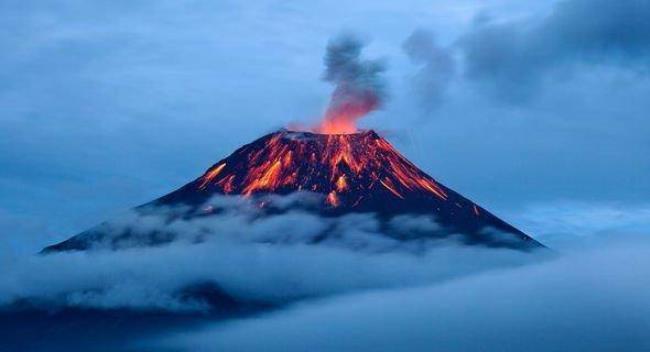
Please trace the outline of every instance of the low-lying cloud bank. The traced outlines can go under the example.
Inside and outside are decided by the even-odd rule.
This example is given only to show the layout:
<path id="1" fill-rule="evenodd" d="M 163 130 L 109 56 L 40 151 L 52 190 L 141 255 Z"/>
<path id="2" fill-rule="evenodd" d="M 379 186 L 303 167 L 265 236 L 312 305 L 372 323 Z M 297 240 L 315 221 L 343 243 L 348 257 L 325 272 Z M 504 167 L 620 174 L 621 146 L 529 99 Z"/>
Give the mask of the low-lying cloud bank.
<path id="1" fill-rule="evenodd" d="M 225 241 L 213 241 L 200 244 L 177 244 L 155 248 L 142 248 L 117 251 L 75 252 L 30 257 L 3 263 L 4 273 L 0 279 L 0 305 L 6 306 L 24 299 L 51 307 L 126 308 L 178 311 L 210 311 L 202 301 L 189 299 L 180 293 L 184 288 L 207 283 L 217 285 L 228 295 L 238 301 L 271 304 L 280 304 L 307 297 L 316 297 L 369 288 L 409 286 L 441 281 L 493 268 L 523 264 L 537 258 L 529 254 L 506 250 L 467 248 L 452 244 L 435 248 L 425 255 L 415 255 L 405 252 L 376 254 L 313 245 L 244 244 Z"/>
<path id="2" fill-rule="evenodd" d="M 0 264 L 5 270 L 0 279 L 0 307 L 8 307 L 23 302 L 51 308 L 79 307 L 90 308 L 208 312 L 213 308 L 202 295 L 188 295 L 186 290 L 198 287 L 215 288 L 234 304 L 279 305 L 301 299 L 374 288 L 399 287 L 429 284 L 492 269 L 526 264 L 543 259 L 548 253 L 532 253 L 465 245 L 456 237 L 444 238 L 394 238 L 383 234 L 375 217 L 368 214 L 349 215 L 337 218 L 325 218 L 299 211 L 290 211 L 270 217 L 258 217 L 260 209 L 247 199 L 216 197 L 198 211 L 207 212 L 219 211 L 219 215 L 185 218 L 189 209 L 174 208 L 164 211 L 131 213 L 100 226 L 101 236 L 90 233 L 87 239 L 91 244 L 86 251 L 52 252 L 46 255 L 0 258 Z M 432 217 L 403 215 L 393 218 L 387 226 L 398 228 L 405 234 L 434 231 L 438 225 Z M 296 197 L 279 197 L 271 203 L 275 211 L 288 209 Z M 332 234 L 319 239 L 325 228 L 334 228 Z"/>
<path id="3" fill-rule="evenodd" d="M 523 241 L 519 236 L 489 227 L 484 228 L 479 234 L 464 234 L 440 223 L 430 214 L 400 214 L 387 218 L 375 213 L 351 213 L 339 216 L 321 216 L 319 210 L 323 202 L 323 196 L 309 192 L 296 192 L 286 196 L 270 195 L 250 198 L 239 196 L 214 196 L 199 205 L 148 205 L 131 210 L 114 219 L 105 222 L 59 244 L 45 248 L 44 253 L 50 253 L 65 250 L 118 250 L 156 246 L 172 243 L 198 244 L 214 240 L 244 243 L 289 244 L 308 244 L 374 253 L 395 252 L 409 252 L 413 254 L 424 254 L 433 247 L 464 244 L 479 244 L 489 246 L 513 248 L 524 248 Z"/>
<path id="4" fill-rule="evenodd" d="M 239 321 L 196 332 L 172 336 L 146 345 L 150 347 L 170 346 L 180 351 L 256 351 L 261 349 L 268 351 L 513 351 L 642 351 L 650 349 L 650 306 L 647 301 L 650 296 L 650 243 L 638 241 L 562 257 L 536 265 L 480 275 L 426 287 L 357 294 L 325 301 L 304 304 L 260 318 Z"/>
<path id="5" fill-rule="evenodd" d="M 16 303 L 29 302 L 48 309 L 83 308 L 180 313 L 211 313 L 217 310 L 201 296 L 187 296 L 187 288 L 217 287 L 229 302 L 282 308 L 253 318 L 225 321 L 199 329 L 193 324 L 173 328 L 182 332 L 159 339 L 143 336 L 147 340 L 133 341 L 135 350 L 221 351 L 225 350 L 252 351 L 344 350 L 365 351 L 577 351 L 633 351 L 649 349 L 650 309 L 646 303 L 650 293 L 650 242 L 640 236 L 594 241 L 597 245 L 560 254 L 547 251 L 530 253 L 468 245 L 454 239 L 398 240 L 381 235 L 373 216 L 357 215 L 334 220 L 292 211 L 245 226 L 260 210 L 239 199 L 215 198 L 210 209 L 231 209 L 218 219 L 207 217 L 190 221 L 181 219 L 172 226 L 180 234 L 162 246 L 146 246 L 148 234 L 174 223 L 152 214 L 111 223 L 120 232 L 125 225 L 136 236 L 115 251 L 101 245 L 88 251 L 54 253 L 46 255 L 0 257 L 0 310 L 15 309 Z M 539 208 L 530 218 L 545 222 L 550 232 L 583 230 L 591 237 L 602 237 L 601 227 L 613 234 L 633 234 L 624 225 L 643 227 L 646 208 L 613 212 L 609 207 L 567 207 Z M 432 217 L 396 217 L 391 225 L 408 231 L 431 230 L 439 226 Z M 312 232 L 324 226 L 339 226 L 343 235 L 314 244 Z M 274 200 L 274 208 L 288 210 L 297 198 L 283 197 Z M 184 213 L 184 209 L 169 209 L 168 215 Z M 575 227 L 583 221 L 591 221 L 591 227 Z"/>

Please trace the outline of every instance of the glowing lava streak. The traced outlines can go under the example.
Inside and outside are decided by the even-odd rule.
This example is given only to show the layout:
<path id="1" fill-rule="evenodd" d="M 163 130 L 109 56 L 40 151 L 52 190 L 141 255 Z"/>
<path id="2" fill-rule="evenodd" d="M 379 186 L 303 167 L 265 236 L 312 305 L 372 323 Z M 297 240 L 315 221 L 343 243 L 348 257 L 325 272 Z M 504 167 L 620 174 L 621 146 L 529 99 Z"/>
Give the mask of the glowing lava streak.
<path id="1" fill-rule="evenodd" d="M 335 191 L 333 191 L 329 193 L 326 199 L 327 203 L 334 207 L 336 207 L 340 205 L 340 202 Z"/>
<path id="2" fill-rule="evenodd" d="M 226 165 L 226 163 L 224 163 L 210 171 L 206 173 L 201 184 L 199 188 L 203 189 L 209 183 L 221 172 Z"/>
<path id="3" fill-rule="evenodd" d="M 347 184 L 345 179 L 345 175 L 340 175 L 336 183 L 336 187 L 337 191 L 341 192 L 345 190 L 347 188 Z"/>
<path id="4" fill-rule="evenodd" d="M 391 179 L 386 178 L 385 180 L 380 180 L 380 183 L 385 187 L 392 193 L 396 196 L 400 198 L 404 199 L 404 198 L 400 193 L 396 191 L 390 180 Z"/>
<path id="5" fill-rule="evenodd" d="M 330 135 L 283 131 L 265 137 L 254 143 L 243 147 L 231 157 L 223 160 L 207 172 L 198 180 L 196 187 L 205 192 L 219 190 L 225 194 L 238 194 L 249 196 L 259 193 L 278 192 L 284 194 L 297 191 L 306 190 L 322 194 L 330 207 L 356 206 L 367 192 L 378 191 L 396 199 L 402 200 L 429 195 L 434 195 L 440 202 L 449 200 L 447 190 L 405 158 L 385 140 L 372 131 L 350 134 Z"/>
<path id="6" fill-rule="evenodd" d="M 250 195 L 254 190 L 273 189 L 279 180 L 279 176 L 281 168 L 281 161 L 279 160 L 274 163 L 262 173 L 261 177 L 255 179 L 245 188 L 243 193 L 246 195 Z"/>

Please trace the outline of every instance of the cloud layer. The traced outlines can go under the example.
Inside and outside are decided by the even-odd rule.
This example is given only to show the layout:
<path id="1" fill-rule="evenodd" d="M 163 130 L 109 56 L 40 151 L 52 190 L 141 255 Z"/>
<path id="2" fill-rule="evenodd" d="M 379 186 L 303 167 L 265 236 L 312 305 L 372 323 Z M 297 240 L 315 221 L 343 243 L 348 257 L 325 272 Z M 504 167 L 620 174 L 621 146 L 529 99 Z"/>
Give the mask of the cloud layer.
<path id="1" fill-rule="evenodd" d="M 535 93 L 542 81 L 560 70 L 564 76 L 574 67 L 584 65 L 613 65 L 648 73 L 650 62 L 650 3 L 644 0 L 626 0 L 613 2 L 605 0 L 568 0 L 557 3 L 549 16 L 527 20 L 493 21 L 488 17 L 479 18 L 472 29 L 461 38 L 460 47 L 464 55 L 467 78 L 482 84 L 500 97 L 515 101 L 527 100 Z"/>
<path id="2" fill-rule="evenodd" d="M 481 275 L 427 287 L 358 294 L 322 302 L 299 305 L 285 311 L 262 318 L 240 321 L 210 329 L 168 337 L 153 343 L 154 346 L 172 346 L 182 351 L 218 351 L 222 350 L 255 351 L 263 346 L 266 351 L 300 351 L 306 349 L 324 351 L 346 350 L 365 351 L 523 351 L 640 351 L 650 348 L 647 332 L 650 327 L 650 309 L 646 302 L 650 289 L 650 246 L 647 241 L 621 244 L 560 258 L 537 265 Z"/>
<path id="3" fill-rule="evenodd" d="M 442 103 L 449 85 L 456 74 L 456 62 L 449 49 L 443 48 L 438 44 L 433 33 L 425 30 L 415 30 L 405 41 L 402 46 L 404 51 L 412 62 L 420 67 L 418 72 L 411 78 L 415 93 L 418 97 L 420 104 L 426 112 L 430 112 Z"/>
<path id="4" fill-rule="evenodd" d="M 210 311 L 212 307 L 201 297 L 187 297 L 187 288 L 210 286 L 216 287 L 235 302 L 263 305 L 280 305 L 300 299 L 373 288 L 410 286 L 442 281 L 486 270 L 524 264 L 542 259 L 550 253 L 531 253 L 474 246 L 465 246 L 460 238 L 450 237 L 440 239 L 416 236 L 420 232 L 435 231 L 439 226 L 431 217 L 403 215 L 393 218 L 387 226 L 412 237 L 397 238 L 384 235 L 377 219 L 371 214 L 352 214 L 337 218 L 324 218 L 301 211 L 289 211 L 273 216 L 259 218 L 260 210 L 252 200 L 238 197 L 214 197 L 199 211 L 219 211 L 218 215 L 185 219 L 188 210 L 182 207 L 170 208 L 140 209 L 139 213 L 131 212 L 99 226 L 100 232 L 90 232 L 81 239 L 89 243 L 88 250 L 79 252 L 53 252 L 46 255 L 2 257 L 0 263 L 8 270 L 0 279 L 0 306 L 9 306 L 18 302 L 27 302 L 46 307 L 86 307 L 104 309 L 128 308 L 137 310 Z M 294 202 L 303 199 L 309 195 L 271 196 L 264 203 L 278 211 L 285 210 Z"/>

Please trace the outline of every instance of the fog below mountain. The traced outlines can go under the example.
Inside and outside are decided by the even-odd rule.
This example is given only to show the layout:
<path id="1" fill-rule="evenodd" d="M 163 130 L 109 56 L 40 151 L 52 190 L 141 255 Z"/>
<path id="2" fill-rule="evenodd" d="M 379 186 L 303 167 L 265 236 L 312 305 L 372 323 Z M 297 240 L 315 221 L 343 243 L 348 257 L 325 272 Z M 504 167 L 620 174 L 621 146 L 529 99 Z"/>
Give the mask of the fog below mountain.
<path id="1" fill-rule="evenodd" d="M 349 241 L 317 245 L 300 242 L 300 235 L 285 243 L 266 243 L 257 241 L 264 232 L 268 235 L 279 229 L 266 225 L 248 240 L 242 240 L 243 233 L 211 239 L 198 243 L 181 240 L 157 247 L 136 247 L 115 251 L 102 249 L 35 256 L 3 256 L 0 262 L 6 270 L 0 279 L 1 339 L 8 350 L 171 351 L 247 351 L 358 350 L 362 351 L 499 350 L 505 351 L 642 350 L 649 347 L 650 312 L 646 303 L 650 290 L 650 244 L 641 237 L 612 233 L 617 241 L 601 240 L 590 246 L 530 253 L 477 246 L 465 246 L 450 240 L 432 242 L 424 253 L 405 247 L 386 247 L 381 238 L 359 232 L 362 221 L 349 221 Z M 227 296 L 254 308 L 240 312 L 217 312 L 203 302 L 178 295 L 182 287 L 203 282 L 215 283 Z M 371 250 L 359 250 L 345 245 L 367 241 Z M 295 222 L 297 234 L 304 233 L 306 222 Z M 24 310 L 26 301 L 38 309 Z M 36 331 L 41 339 L 30 338 Z"/>
<path id="2" fill-rule="evenodd" d="M 639 242 L 613 245 L 577 254 L 563 256 L 540 264 L 484 274 L 423 287 L 376 291 L 297 305 L 289 309 L 262 317 L 205 328 L 198 332 L 176 334 L 154 342 L 154 346 L 172 346 L 184 351 L 219 351 L 228 350 L 249 351 L 301 351 L 305 350 L 332 351 L 348 350 L 361 351 L 639 351 L 650 349 L 650 308 L 647 303 L 650 286 L 650 243 Z"/>

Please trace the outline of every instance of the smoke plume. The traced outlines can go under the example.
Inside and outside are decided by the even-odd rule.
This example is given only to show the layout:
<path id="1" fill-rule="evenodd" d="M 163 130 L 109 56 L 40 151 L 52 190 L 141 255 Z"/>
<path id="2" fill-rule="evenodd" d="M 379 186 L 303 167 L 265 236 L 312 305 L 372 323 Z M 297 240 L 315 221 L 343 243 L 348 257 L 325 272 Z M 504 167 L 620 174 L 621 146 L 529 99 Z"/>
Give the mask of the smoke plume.
<path id="1" fill-rule="evenodd" d="M 356 131 L 356 121 L 368 113 L 381 107 L 386 97 L 385 86 L 382 74 L 385 70 L 384 64 L 378 60 L 365 60 L 360 57 L 364 44 L 360 39 L 354 36 L 344 35 L 331 40 L 327 47 L 327 51 L 324 60 L 326 68 L 323 77 L 325 81 L 332 83 L 335 87 L 323 121 L 316 129 L 320 133 L 352 133 Z"/>
<path id="2" fill-rule="evenodd" d="M 413 63 L 419 66 L 419 71 L 413 78 L 412 84 L 421 105 L 426 112 L 430 112 L 440 105 L 456 71 L 456 64 L 449 50 L 439 46 L 433 33 L 425 30 L 416 30 L 409 36 L 403 44 L 403 49 Z"/>
<path id="3" fill-rule="evenodd" d="M 545 17 L 514 21 L 494 21 L 490 19 L 482 19 L 467 33 L 460 38 L 459 45 L 464 58 L 466 78 L 477 83 L 498 98 L 515 103 L 522 103 L 534 98 L 548 77 L 565 77 L 576 68 L 585 65 L 605 66 L 626 68 L 641 73 L 647 73 L 650 54 L 650 2 L 643 0 L 626 0 L 614 2 L 606 0 L 569 0 L 559 2 L 555 5 L 551 14 Z"/>

